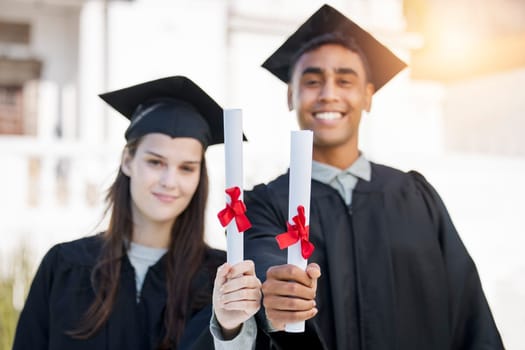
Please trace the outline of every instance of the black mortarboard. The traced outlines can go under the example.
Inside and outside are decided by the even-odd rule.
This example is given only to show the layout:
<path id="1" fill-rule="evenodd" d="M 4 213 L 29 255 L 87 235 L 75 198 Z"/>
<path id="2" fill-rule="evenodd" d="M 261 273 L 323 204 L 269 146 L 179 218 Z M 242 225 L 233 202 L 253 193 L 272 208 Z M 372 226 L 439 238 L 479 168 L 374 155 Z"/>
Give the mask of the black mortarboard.
<path id="1" fill-rule="evenodd" d="M 174 137 L 191 137 L 200 141 L 204 147 L 224 142 L 223 109 L 205 92 L 199 86 L 189 79 L 183 76 L 174 76 L 151 81 L 99 95 L 102 99 L 131 121 L 125 133 L 126 140 L 134 139 L 149 133 L 161 133 Z"/>
<path id="2" fill-rule="evenodd" d="M 294 63 L 293 60 L 302 47 L 314 39 L 327 34 L 337 34 L 349 39 L 352 38 L 365 55 L 370 67 L 371 75 L 371 81 L 374 85 L 376 91 L 378 90 L 407 65 L 397 57 L 387 48 L 378 41 L 371 35 L 341 13 L 330 6 L 325 4 L 300 26 L 261 66 L 265 68 L 285 83 L 288 83 L 290 78 L 290 65 Z"/>

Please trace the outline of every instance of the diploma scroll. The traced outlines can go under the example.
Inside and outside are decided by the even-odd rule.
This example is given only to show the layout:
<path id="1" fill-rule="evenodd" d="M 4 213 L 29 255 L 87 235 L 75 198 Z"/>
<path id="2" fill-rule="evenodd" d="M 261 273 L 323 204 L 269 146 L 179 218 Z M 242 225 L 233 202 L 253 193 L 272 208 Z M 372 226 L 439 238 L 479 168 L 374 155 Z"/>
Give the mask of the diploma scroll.
<path id="1" fill-rule="evenodd" d="M 242 120 L 242 109 L 224 109 L 224 125 L 225 169 L 225 184 L 227 189 L 238 187 L 240 190 L 240 194 L 238 200 L 242 201 L 243 197 L 243 154 L 242 149 L 243 143 Z M 231 266 L 244 260 L 243 241 L 243 234 L 239 231 L 236 218 L 233 218 L 226 227 L 227 239 L 227 261 Z M 232 205 L 232 200 L 231 196 L 226 196 L 227 205 Z"/>
<path id="2" fill-rule="evenodd" d="M 294 224 L 293 217 L 298 215 L 298 207 L 303 205 L 305 216 L 305 225 L 309 225 L 311 182 L 313 132 L 309 130 L 291 131 L 290 169 L 289 182 L 289 215 L 288 220 L 289 224 Z M 288 248 L 288 263 L 293 264 L 305 270 L 307 265 L 307 260 L 303 257 L 301 245 L 303 241 L 299 240 Z M 286 324 L 285 331 L 295 333 L 304 332 L 304 321 L 294 323 Z"/>

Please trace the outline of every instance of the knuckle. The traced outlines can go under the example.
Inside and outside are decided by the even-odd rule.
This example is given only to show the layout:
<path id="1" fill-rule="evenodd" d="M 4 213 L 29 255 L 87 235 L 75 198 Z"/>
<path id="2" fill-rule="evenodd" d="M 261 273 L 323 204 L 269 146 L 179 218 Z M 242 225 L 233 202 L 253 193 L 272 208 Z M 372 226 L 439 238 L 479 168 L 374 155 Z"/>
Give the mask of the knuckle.
<path id="1" fill-rule="evenodd" d="M 266 297 L 264 298 L 263 299 L 263 304 L 266 310 L 266 312 L 272 312 L 272 307 L 274 299 L 273 297 Z"/>
<path id="2" fill-rule="evenodd" d="M 292 295 L 297 295 L 297 294 L 299 291 L 299 287 L 297 283 L 291 282 L 287 284 L 287 288 L 288 292 Z"/>
<path id="3" fill-rule="evenodd" d="M 271 277 L 275 272 L 278 267 L 276 266 L 272 266 L 267 269 L 266 274 L 267 278 L 271 278 Z"/>
<path id="4" fill-rule="evenodd" d="M 251 269 L 252 270 L 256 269 L 255 268 L 255 265 L 253 261 L 254 260 L 246 260 L 247 267 Z"/>
<path id="5" fill-rule="evenodd" d="M 292 310 L 296 309 L 297 305 L 297 301 L 294 299 L 290 298 L 284 303 L 286 304 L 286 308 Z"/>
<path id="6" fill-rule="evenodd" d="M 263 294 L 267 295 L 266 294 L 270 295 L 275 288 L 274 289 L 273 283 L 270 282 L 272 281 L 265 281 L 262 285 L 261 289 L 263 293 Z"/>
<path id="7" fill-rule="evenodd" d="M 296 268 L 292 265 L 287 265 L 284 270 L 285 273 L 289 276 L 295 278 L 297 276 L 297 272 Z"/>

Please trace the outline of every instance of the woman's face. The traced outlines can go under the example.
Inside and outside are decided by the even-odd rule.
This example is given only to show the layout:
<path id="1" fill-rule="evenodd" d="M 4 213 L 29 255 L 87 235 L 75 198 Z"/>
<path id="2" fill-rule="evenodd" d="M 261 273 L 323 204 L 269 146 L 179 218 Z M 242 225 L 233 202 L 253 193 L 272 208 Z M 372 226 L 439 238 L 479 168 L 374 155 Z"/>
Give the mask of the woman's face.
<path id="1" fill-rule="evenodd" d="M 197 188 L 199 182 L 203 148 L 202 144 L 194 138 L 175 138 L 159 133 L 151 133 L 142 137 L 133 156 L 125 149 L 122 161 L 121 168 L 124 174 L 130 178 L 130 190 L 132 202 L 132 212 L 134 224 L 173 224 L 178 216 L 187 208 Z"/>

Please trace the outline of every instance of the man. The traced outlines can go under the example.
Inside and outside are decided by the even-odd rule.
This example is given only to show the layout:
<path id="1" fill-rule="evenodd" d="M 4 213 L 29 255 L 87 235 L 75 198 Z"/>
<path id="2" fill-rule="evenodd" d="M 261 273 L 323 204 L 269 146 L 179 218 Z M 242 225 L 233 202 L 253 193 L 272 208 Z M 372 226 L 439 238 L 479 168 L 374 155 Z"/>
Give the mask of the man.
<path id="1" fill-rule="evenodd" d="M 288 85 L 288 108 L 296 110 L 300 128 L 312 130 L 314 134 L 310 220 L 310 241 L 316 246 L 306 271 L 286 264 L 286 252 L 278 249 L 275 236 L 285 231 L 288 214 L 288 174 L 283 175 L 266 185 L 260 185 L 244 195 L 253 228 L 245 233 L 245 257 L 255 261 L 258 276 L 263 282 L 263 310 L 258 321 L 275 348 L 398 350 L 502 349 L 503 345 L 484 296 L 475 266 L 462 243 L 439 196 L 420 174 L 412 172 L 407 173 L 369 162 L 358 150 L 359 125 L 362 112 L 370 110 L 373 94 L 406 65 L 369 34 L 336 10 L 325 5 L 311 17 L 262 65 Z M 286 323 L 307 320 L 304 334 L 282 332 Z"/>

